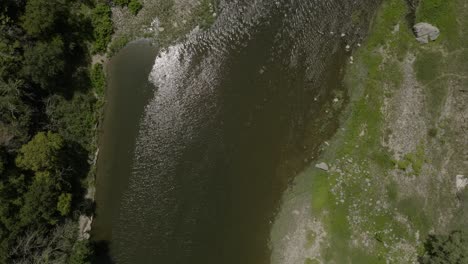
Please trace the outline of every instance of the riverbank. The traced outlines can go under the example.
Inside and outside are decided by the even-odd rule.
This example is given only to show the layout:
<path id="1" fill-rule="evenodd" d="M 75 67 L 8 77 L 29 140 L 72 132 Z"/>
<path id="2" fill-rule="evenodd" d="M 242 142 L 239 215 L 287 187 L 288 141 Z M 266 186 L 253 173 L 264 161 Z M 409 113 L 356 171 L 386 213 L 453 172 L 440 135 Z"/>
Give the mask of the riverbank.
<path id="1" fill-rule="evenodd" d="M 273 252 L 272 263 L 387 263 L 413 263 L 424 254 L 423 244 L 430 234 L 446 234 L 453 230 L 466 229 L 460 216 L 465 214 L 466 201 L 459 200 L 464 189 L 457 188 L 457 175 L 466 174 L 467 113 L 466 35 L 468 6 L 463 1 L 445 2 L 426 0 L 421 2 L 415 14 L 416 22 L 428 22 L 439 27 L 441 35 L 436 41 L 425 45 L 418 43 L 413 36 L 410 11 L 405 0 L 386 0 L 377 14 L 368 38 L 362 47 L 357 47 L 349 62 L 345 77 L 350 102 L 342 118 L 341 128 L 325 146 L 325 150 L 316 163 L 324 162 L 328 168 L 316 168 L 314 163 L 297 178 L 295 185 L 285 196 L 283 205 L 275 223 L 271 236 Z"/>

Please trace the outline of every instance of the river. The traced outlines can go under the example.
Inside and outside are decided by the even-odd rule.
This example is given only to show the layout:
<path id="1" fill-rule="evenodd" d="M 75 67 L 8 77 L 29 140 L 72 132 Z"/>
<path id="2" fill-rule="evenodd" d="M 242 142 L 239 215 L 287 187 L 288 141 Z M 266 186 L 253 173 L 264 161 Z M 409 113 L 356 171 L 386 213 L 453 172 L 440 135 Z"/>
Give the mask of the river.
<path id="1" fill-rule="evenodd" d="M 348 1 L 278 0 L 221 2 L 221 11 L 214 25 L 207 31 L 194 31 L 183 41 L 159 52 L 146 42 L 131 43 L 114 57 L 108 67 L 109 85 L 96 184 L 97 217 L 93 227 L 93 240 L 109 242 L 109 254 L 115 263 L 185 263 L 262 264 L 270 263 L 270 230 L 283 193 L 296 175 L 316 157 L 324 140 L 331 136 L 338 126 L 337 116 L 346 102 L 346 95 L 341 83 L 344 65 L 350 61 L 346 46 L 354 47 L 363 37 L 377 1 L 370 0 Z"/>

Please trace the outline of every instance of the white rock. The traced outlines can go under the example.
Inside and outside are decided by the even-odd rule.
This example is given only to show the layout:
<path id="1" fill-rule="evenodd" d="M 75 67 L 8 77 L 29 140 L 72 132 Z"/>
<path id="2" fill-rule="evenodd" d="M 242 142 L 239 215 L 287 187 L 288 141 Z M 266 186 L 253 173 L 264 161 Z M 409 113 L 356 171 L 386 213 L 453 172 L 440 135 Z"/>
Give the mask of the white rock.
<path id="1" fill-rule="evenodd" d="M 423 22 L 415 24 L 414 26 L 414 30 L 416 35 L 416 39 L 421 43 L 428 43 L 429 41 L 433 41 L 437 39 L 440 34 L 440 30 L 436 27 L 428 23 Z"/>
<path id="2" fill-rule="evenodd" d="M 328 165 L 326 163 L 322 162 L 317 164 L 316 163 L 315 167 L 321 169 L 325 171 L 328 171 L 329 169 Z"/>
<path id="3" fill-rule="evenodd" d="M 468 178 L 467 178 L 463 175 L 456 175 L 456 185 L 457 191 L 462 191 L 467 185 L 468 187 Z"/>

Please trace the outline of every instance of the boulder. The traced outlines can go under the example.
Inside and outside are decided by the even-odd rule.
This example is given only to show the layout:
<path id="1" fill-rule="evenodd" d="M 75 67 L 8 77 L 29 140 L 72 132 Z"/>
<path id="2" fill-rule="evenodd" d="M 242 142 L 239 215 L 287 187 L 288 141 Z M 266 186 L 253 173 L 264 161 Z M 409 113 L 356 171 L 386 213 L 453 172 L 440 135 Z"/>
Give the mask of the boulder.
<path id="1" fill-rule="evenodd" d="M 414 31 L 416 35 L 416 39 L 421 43 L 425 44 L 429 42 L 429 41 L 433 41 L 437 39 L 440 34 L 440 30 L 436 27 L 428 23 L 423 22 L 415 24 L 414 27 Z"/>
<path id="2" fill-rule="evenodd" d="M 315 165 L 315 167 L 323 170 L 328 171 L 329 169 L 328 165 L 326 163 L 322 162 L 320 163 Z"/>

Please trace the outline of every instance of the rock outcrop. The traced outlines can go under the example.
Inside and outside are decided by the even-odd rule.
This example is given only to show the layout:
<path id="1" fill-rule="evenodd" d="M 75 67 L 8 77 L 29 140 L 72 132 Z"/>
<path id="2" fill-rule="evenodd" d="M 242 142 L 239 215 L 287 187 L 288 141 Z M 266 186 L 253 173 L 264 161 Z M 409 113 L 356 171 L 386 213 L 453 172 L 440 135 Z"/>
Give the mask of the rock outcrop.
<path id="1" fill-rule="evenodd" d="M 415 24 L 414 27 L 414 31 L 416 35 L 416 38 L 419 42 L 425 44 L 430 42 L 428 41 L 433 41 L 437 39 L 440 34 L 440 30 L 436 27 L 428 23 L 423 22 Z"/>

